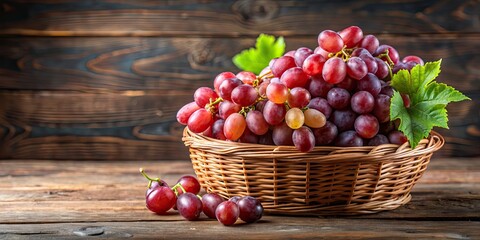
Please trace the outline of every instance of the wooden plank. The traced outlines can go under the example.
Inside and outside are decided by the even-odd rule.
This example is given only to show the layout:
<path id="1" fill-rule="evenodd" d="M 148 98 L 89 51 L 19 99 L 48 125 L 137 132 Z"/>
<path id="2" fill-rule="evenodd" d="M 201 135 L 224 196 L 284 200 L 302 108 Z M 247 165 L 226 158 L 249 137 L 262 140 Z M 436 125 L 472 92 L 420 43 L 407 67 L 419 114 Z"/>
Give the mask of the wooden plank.
<path id="1" fill-rule="evenodd" d="M 260 31 L 280 35 L 314 35 L 324 29 L 340 30 L 348 25 L 360 25 L 368 32 L 377 33 L 392 33 L 409 34 L 461 32 L 476 33 L 480 32 L 478 23 L 479 1 L 403 1 L 395 0 L 379 2 L 375 1 L 290 1 L 286 0 L 278 1 L 265 0 L 261 1 L 248 0 L 232 1 L 176 1 L 172 2 L 130 1 L 121 0 L 113 1 L 104 0 L 92 2 L 86 1 L 77 2 L 67 1 L 8 0 L 3 2 L 0 14 L 0 34 L 35 36 L 188 36 L 196 35 L 207 36 L 256 36 Z"/>
<path id="2" fill-rule="evenodd" d="M 0 223 L 11 223 L 34 222 L 38 223 L 59 222 L 109 221 L 114 214 L 116 221 L 174 221 L 182 219 L 175 213 L 160 217 L 149 213 L 144 204 L 144 196 L 147 182 L 138 172 L 138 167 L 145 167 L 150 175 L 159 175 L 172 186 L 180 176 L 186 174 L 194 174 L 190 162 L 181 161 L 160 163 L 153 161 L 123 162 L 67 161 L 25 161 L 0 161 L 0 208 L 4 211 L 0 216 Z M 435 159 L 418 184 L 414 188 L 412 201 L 406 205 L 395 210 L 371 215 L 362 215 L 350 218 L 379 219 L 417 219 L 444 220 L 448 219 L 465 220 L 480 220 L 480 212 L 474 210 L 480 208 L 480 167 L 478 159 L 447 159 Z"/>
<path id="3" fill-rule="evenodd" d="M 188 159 L 187 150 L 181 140 L 183 126 L 176 122 L 175 114 L 183 105 L 192 100 L 192 93 L 186 91 L 137 90 L 133 91 L 99 91 L 87 92 L 65 91 L 0 91 L 0 128 L 5 130 L 0 133 L 0 158 L 21 159 L 35 158 L 40 159 L 108 159 L 114 160 L 159 159 L 163 160 Z M 480 149 L 475 147 L 480 137 L 475 131 L 469 132 L 469 128 L 477 126 L 478 120 L 476 108 L 480 103 L 480 95 L 471 95 L 475 100 L 452 104 L 449 108 L 450 129 L 440 131 L 447 141 L 443 149 L 436 153 L 437 156 L 480 156 Z"/>
<path id="4" fill-rule="evenodd" d="M 238 72 L 231 60 L 235 54 L 254 45 L 255 38 L 137 38 L 133 37 L 129 38 L 43 38 L 13 38 L 0 38 L 0 89 L 21 90 L 71 90 L 88 91 L 93 89 L 108 90 L 141 90 L 154 89 L 188 91 L 192 91 L 201 86 L 211 86 L 215 76 L 222 71 L 231 71 Z M 480 55 L 480 34 L 459 36 L 455 35 L 431 35 L 407 36 L 379 35 L 381 42 L 396 46 L 401 56 L 410 55 L 418 55 L 429 61 L 443 59 L 442 70 L 438 80 L 468 93 L 478 94 L 480 90 L 480 73 L 475 69 Z M 315 37 L 291 37 L 286 39 L 288 51 L 303 46 L 314 48 L 318 45 Z"/>
<path id="5" fill-rule="evenodd" d="M 142 222 L 104 222 L 33 224 L 0 224 L 0 238 L 13 239 L 79 239 L 74 233 L 87 229 L 99 231 L 98 237 L 105 239 L 116 239 L 123 238 L 146 239 L 170 238 L 207 239 L 211 238 L 226 239 L 323 239 L 421 239 L 475 239 L 480 237 L 479 228 L 480 222 L 430 221 L 415 222 L 411 221 L 391 220 L 387 221 L 381 220 L 371 220 L 333 219 L 290 217 L 273 217 L 267 216 L 255 224 L 245 224 L 238 222 L 232 227 L 223 226 L 214 220 L 205 220 L 192 222 L 188 221 L 164 221 Z"/>

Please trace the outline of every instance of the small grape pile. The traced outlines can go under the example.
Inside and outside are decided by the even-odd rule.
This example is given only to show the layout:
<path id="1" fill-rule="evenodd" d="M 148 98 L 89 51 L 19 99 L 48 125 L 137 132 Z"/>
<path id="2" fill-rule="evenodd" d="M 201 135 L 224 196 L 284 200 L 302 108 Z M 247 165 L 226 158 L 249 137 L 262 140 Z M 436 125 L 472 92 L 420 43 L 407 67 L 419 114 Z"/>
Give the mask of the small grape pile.
<path id="1" fill-rule="evenodd" d="M 181 177 L 173 187 L 169 187 L 167 183 L 159 178 L 152 178 L 147 175 L 142 168 L 139 172 L 150 181 L 146 192 L 146 207 L 151 211 L 157 214 L 164 214 L 171 209 L 177 210 L 181 216 L 190 221 L 198 220 L 202 212 L 209 218 L 217 219 L 221 223 L 226 226 L 234 225 L 238 218 L 247 223 L 252 223 L 258 221 L 263 216 L 263 207 L 260 201 L 253 197 L 249 196 L 242 197 L 236 196 L 226 201 L 219 195 L 214 193 L 205 194 L 201 197 L 198 195 L 201 189 L 199 181 L 193 176 L 186 175 Z"/>
<path id="2" fill-rule="evenodd" d="M 390 85 L 391 76 L 402 69 L 410 70 L 417 64 L 424 65 L 423 60 L 417 56 L 406 56 L 401 60 L 396 49 L 389 45 L 382 45 L 374 35 L 363 35 L 363 31 L 358 26 L 350 26 L 338 32 L 327 30 L 321 32 L 318 37 L 318 47 L 314 50 L 304 47 L 286 53 L 281 57 L 271 60 L 269 65 L 257 77 L 254 73 L 243 71 L 238 73 L 226 72 L 221 73 L 214 79 L 213 88 L 201 87 L 195 91 L 193 102 L 187 104 L 177 112 L 177 122 L 187 126 L 193 132 L 221 140 L 274 145 L 286 145 L 295 146 L 299 151 L 309 152 L 316 146 L 334 145 L 343 147 L 354 146 L 374 146 L 387 143 L 402 144 L 408 140 L 398 129 L 398 123 L 390 121 L 390 100 L 393 94 L 393 89 Z M 409 106 L 409 95 L 402 95 L 405 106 Z"/>

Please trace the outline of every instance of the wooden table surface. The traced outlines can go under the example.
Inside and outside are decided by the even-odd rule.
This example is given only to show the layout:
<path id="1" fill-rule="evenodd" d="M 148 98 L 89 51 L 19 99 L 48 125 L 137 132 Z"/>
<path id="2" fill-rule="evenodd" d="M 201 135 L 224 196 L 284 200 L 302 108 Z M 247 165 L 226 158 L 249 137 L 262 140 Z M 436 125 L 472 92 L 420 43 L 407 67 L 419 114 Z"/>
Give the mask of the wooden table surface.
<path id="1" fill-rule="evenodd" d="M 265 215 L 258 223 L 244 224 L 239 221 L 232 227 L 226 227 L 214 220 L 208 219 L 204 216 L 198 221 L 187 221 L 175 212 L 162 216 L 152 214 L 145 208 L 144 195 L 147 182 L 138 172 L 138 167 L 145 167 L 149 173 L 158 173 L 169 183 L 173 184 L 181 175 L 194 173 L 188 161 L 167 162 L 149 161 L 68 161 L 6 160 L 0 161 L 0 239 L 23 239 L 27 238 L 44 239 L 71 239 L 90 234 L 105 238 L 208 239 L 302 239 L 334 238 L 351 239 L 382 239 L 395 238 L 430 239 L 480 239 L 480 158 L 438 158 L 434 156 L 426 172 L 418 184 L 413 189 L 411 202 L 395 210 L 376 214 L 347 217 L 294 217 Z"/>

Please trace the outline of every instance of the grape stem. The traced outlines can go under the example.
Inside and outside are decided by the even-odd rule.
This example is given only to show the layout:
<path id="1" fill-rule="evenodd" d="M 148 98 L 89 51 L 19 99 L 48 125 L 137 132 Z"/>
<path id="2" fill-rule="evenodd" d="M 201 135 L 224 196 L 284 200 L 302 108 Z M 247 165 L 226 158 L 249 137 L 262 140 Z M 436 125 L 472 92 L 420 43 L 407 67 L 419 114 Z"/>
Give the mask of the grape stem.
<path id="1" fill-rule="evenodd" d="M 174 192 L 176 196 L 178 196 L 178 192 L 177 188 L 179 188 L 184 192 L 182 193 L 186 193 L 187 192 L 181 184 L 182 183 L 178 183 L 171 188 Z"/>
<path id="2" fill-rule="evenodd" d="M 139 170 L 142 175 L 148 180 L 149 180 L 148 188 L 150 188 L 153 181 L 156 181 L 160 183 L 161 179 L 159 178 L 152 178 L 148 176 L 145 172 L 143 168 L 140 168 Z"/>
<path id="3" fill-rule="evenodd" d="M 223 98 L 219 97 L 213 101 L 212 98 L 210 98 L 210 102 L 205 106 L 205 109 L 209 111 L 213 114 L 217 113 L 216 112 L 216 110 L 215 105 L 223 101 Z"/>

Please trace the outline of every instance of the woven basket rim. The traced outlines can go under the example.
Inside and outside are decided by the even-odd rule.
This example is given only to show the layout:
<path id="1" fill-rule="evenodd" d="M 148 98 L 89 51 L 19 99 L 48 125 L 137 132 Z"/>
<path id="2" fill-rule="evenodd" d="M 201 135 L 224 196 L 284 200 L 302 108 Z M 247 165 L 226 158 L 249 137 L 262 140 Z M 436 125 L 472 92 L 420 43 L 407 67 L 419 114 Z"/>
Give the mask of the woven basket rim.
<path id="1" fill-rule="evenodd" d="M 185 126 L 182 140 L 187 147 L 193 147 L 207 152 L 255 158 L 259 160 L 264 159 L 281 158 L 282 160 L 297 161 L 311 160 L 320 161 L 346 161 L 351 162 L 352 160 L 359 161 L 393 161 L 398 158 L 413 157 L 432 153 L 440 149 L 445 143 L 444 139 L 439 133 L 432 131 L 427 139 L 422 139 L 415 149 L 411 149 L 408 142 L 401 145 L 395 144 L 384 144 L 377 146 L 347 147 L 327 146 L 317 146 L 310 152 L 304 153 L 299 151 L 293 146 L 283 146 L 242 143 L 215 139 L 194 133 Z"/>

